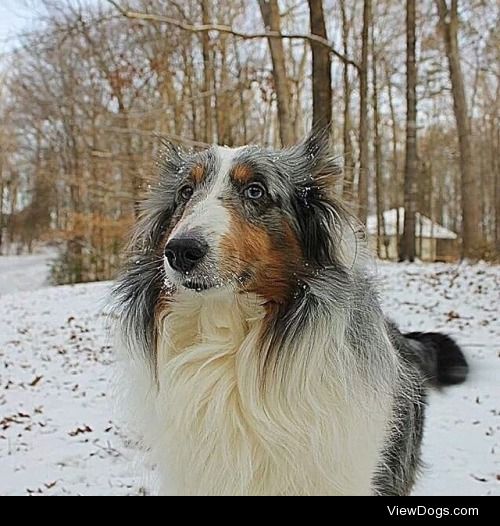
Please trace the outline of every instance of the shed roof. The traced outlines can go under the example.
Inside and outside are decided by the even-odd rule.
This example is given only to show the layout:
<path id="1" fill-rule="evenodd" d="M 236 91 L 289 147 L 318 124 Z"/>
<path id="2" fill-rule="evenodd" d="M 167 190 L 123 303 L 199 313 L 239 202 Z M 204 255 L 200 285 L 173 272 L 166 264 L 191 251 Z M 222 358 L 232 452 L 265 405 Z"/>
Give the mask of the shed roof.
<path id="1" fill-rule="evenodd" d="M 416 237 L 440 239 L 457 239 L 457 234 L 417 212 L 416 217 Z M 384 218 L 386 235 L 393 236 L 397 234 L 397 208 L 384 211 Z M 367 230 L 370 235 L 377 235 L 377 215 L 370 215 L 367 221 Z M 399 207 L 399 219 L 400 227 L 399 231 L 403 233 L 404 219 L 404 207 Z"/>

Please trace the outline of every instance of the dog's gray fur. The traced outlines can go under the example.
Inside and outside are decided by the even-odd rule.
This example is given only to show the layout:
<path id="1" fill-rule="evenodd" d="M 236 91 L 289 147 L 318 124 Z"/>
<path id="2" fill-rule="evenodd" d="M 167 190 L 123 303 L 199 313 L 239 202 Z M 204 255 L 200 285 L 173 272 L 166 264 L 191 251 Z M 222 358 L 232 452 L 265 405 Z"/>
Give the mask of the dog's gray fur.
<path id="1" fill-rule="evenodd" d="M 424 423 L 426 385 L 443 385 L 463 381 L 467 373 L 467 365 L 461 351 L 451 339 L 439 335 L 419 334 L 403 335 L 393 323 L 385 319 L 381 311 L 372 279 L 357 262 L 362 252 L 358 229 L 345 209 L 327 189 L 340 169 L 330 154 L 325 134 L 314 134 L 299 147 L 277 152 L 251 147 L 242 151 L 239 159 L 254 166 L 267 182 L 273 205 L 262 211 L 242 210 L 253 221 L 266 225 L 280 240 L 280 225 L 274 218 L 283 213 L 291 220 L 300 239 L 308 264 L 297 273 L 297 283 L 288 303 L 281 306 L 263 338 L 270 354 L 266 359 L 274 368 L 278 362 L 286 365 L 288 345 L 305 326 L 333 311 L 344 312 L 349 324 L 346 336 L 358 355 L 355 360 L 363 374 L 383 376 L 384 348 L 387 335 L 399 354 L 401 374 L 393 389 L 393 430 L 389 433 L 374 483 L 378 495 L 409 495 L 420 468 L 420 452 Z M 161 242 L 183 212 L 176 202 L 176 194 L 185 175 L 199 160 L 216 170 L 217 158 L 211 150 L 195 154 L 187 153 L 172 145 L 166 145 L 159 184 L 151 189 L 131 243 L 129 261 L 116 287 L 116 302 L 122 335 L 131 351 L 144 353 L 144 358 L 150 361 L 153 371 L 155 367 L 155 310 L 162 294 L 169 294 L 165 284 Z M 352 254 L 341 254 L 345 247 L 346 228 L 350 229 Z M 386 385 L 383 378 L 373 378 L 374 385 Z M 441 353 L 446 353 L 446 359 L 440 359 Z"/>

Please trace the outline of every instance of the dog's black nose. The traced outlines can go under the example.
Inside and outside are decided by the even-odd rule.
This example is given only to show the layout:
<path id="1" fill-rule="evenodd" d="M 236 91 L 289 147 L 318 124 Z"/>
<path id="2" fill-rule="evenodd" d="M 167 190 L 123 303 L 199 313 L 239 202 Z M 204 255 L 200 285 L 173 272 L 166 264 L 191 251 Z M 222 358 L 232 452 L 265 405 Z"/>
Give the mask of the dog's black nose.
<path id="1" fill-rule="evenodd" d="M 192 271 L 208 252 L 208 245 L 201 240 L 189 237 L 185 237 L 183 238 L 175 238 L 169 241 L 165 249 L 165 255 L 172 269 L 181 272 L 188 272 Z"/>

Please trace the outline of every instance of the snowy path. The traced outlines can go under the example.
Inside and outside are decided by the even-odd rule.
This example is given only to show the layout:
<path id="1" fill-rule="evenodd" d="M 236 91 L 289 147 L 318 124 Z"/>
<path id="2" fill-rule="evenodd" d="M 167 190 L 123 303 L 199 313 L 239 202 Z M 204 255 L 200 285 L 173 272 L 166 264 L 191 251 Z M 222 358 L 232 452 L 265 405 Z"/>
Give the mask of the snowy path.
<path id="1" fill-rule="evenodd" d="M 89 495 L 139 495 L 145 493 L 142 470 L 134 460 L 137 455 L 133 445 L 112 417 L 110 387 L 112 375 L 112 353 L 106 336 L 103 303 L 109 288 L 108 284 L 83 285 L 0 295 L 0 494 Z M 386 311 L 406 329 L 442 330 L 454 336 L 464 345 L 472 366 L 471 377 L 467 384 L 432 395 L 424 451 L 427 468 L 415 493 L 437 495 L 500 494 L 500 374 L 500 267 L 486 266 L 406 265 L 380 264 L 379 270 Z"/>
<path id="2" fill-rule="evenodd" d="M 54 256 L 53 253 L 48 252 L 29 256 L 0 256 L 0 295 L 13 292 L 22 291 L 31 291 L 39 289 L 47 285 L 50 263 Z"/>

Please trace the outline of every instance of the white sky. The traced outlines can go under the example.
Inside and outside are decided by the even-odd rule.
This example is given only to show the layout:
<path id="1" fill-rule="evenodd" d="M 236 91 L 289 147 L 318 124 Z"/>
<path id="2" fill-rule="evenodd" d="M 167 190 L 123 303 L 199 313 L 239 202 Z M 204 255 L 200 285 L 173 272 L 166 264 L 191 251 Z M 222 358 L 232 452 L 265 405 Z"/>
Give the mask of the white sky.
<path id="1" fill-rule="evenodd" d="M 16 35 L 24 32 L 28 32 L 37 27 L 36 22 L 37 17 L 39 18 L 44 11 L 44 9 L 39 0 L 0 0 L 0 59 L 2 54 L 11 50 L 16 47 L 17 43 Z M 85 0 L 83 4 L 96 4 L 104 0 Z M 69 0 L 60 0 L 62 5 Z"/>
<path id="2" fill-rule="evenodd" d="M 30 28 L 35 13 L 27 9 L 23 6 L 23 2 L 19 0 L 0 0 L 0 53 L 7 51 L 15 46 L 15 35 L 25 30 Z"/>

